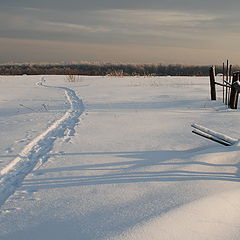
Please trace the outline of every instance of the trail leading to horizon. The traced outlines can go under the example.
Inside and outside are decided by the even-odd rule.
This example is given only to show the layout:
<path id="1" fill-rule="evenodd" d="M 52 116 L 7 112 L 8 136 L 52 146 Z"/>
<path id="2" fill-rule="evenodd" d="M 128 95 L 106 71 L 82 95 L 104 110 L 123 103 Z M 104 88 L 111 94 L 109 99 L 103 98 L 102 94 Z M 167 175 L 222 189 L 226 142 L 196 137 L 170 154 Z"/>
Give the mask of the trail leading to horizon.
<path id="1" fill-rule="evenodd" d="M 50 152 L 56 139 L 61 138 L 65 136 L 66 132 L 70 133 L 74 131 L 74 128 L 80 116 L 84 110 L 84 106 L 82 100 L 78 98 L 78 97 L 74 91 L 68 88 L 64 87 L 53 87 L 64 90 L 67 99 L 70 105 L 70 109 L 58 120 L 54 122 L 51 126 L 28 144 L 23 149 L 14 160 L 1 170 L 0 175 L 0 206 L 7 200 L 10 195 L 14 193 L 17 188 L 21 183 L 27 174 L 30 173 L 39 162 L 41 160 L 47 157 L 47 153 Z M 43 85 L 42 82 L 38 82 L 37 85 L 46 87 L 50 87 L 52 86 Z"/>

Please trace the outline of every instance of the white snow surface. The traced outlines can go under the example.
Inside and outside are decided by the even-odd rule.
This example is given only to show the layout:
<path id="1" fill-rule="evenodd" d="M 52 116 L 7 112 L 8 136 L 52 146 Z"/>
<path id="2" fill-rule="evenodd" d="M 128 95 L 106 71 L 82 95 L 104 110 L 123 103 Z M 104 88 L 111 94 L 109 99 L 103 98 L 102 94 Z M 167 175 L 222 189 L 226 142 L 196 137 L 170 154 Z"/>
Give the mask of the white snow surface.
<path id="1" fill-rule="evenodd" d="M 195 239 L 228 240 L 240 238 L 239 144 L 228 147 L 220 145 L 192 134 L 191 124 L 196 123 L 236 139 L 240 139 L 239 110 L 228 110 L 222 103 L 220 98 L 216 101 L 209 101 L 209 79 L 202 77 L 91 77 L 83 76 L 76 78 L 74 82 L 69 82 L 65 76 L 0 76 L 0 107 L 0 240 L 38 240 L 42 239 L 71 240 L 170 240 Z"/>

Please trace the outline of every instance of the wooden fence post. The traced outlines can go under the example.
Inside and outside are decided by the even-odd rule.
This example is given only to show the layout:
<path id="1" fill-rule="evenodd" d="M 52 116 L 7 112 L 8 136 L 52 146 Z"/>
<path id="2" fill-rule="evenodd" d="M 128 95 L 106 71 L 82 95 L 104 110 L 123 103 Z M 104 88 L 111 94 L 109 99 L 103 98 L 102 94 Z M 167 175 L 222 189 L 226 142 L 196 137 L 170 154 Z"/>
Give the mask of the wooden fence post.
<path id="1" fill-rule="evenodd" d="M 216 95 L 215 80 L 215 69 L 212 65 L 212 68 L 211 66 L 209 70 L 210 80 L 211 96 L 211 100 L 216 100 Z"/>
<path id="2" fill-rule="evenodd" d="M 223 61 L 223 67 L 222 72 L 223 76 L 222 74 L 223 80 L 222 78 L 223 88 L 223 98 L 222 96 L 223 100 L 223 104 L 224 103 L 224 99 L 225 93 L 224 94 L 225 86 L 224 88 L 225 81 L 224 83 L 225 79 L 225 65 Z"/>
<path id="3" fill-rule="evenodd" d="M 229 62 L 227 59 L 226 72 L 226 82 L 228 82 L 229 81 L 228 76 L 229 78 Z M 228 91 L 229 93 L 227 86 L 225 89 L 225 104 L 228 105 Z"/>
<path id="4" fill-rule="evenodd" d="M 229 81 L 228 81 L 231 86 L 232 82 L 232 65 L 230 65 L 229 72 Z M 229 107 L 230 102 L 231 88 L 229 88 L 228 97 L 228 104 L 227 104 Z"/>
<path id="5" fill-rule="evenodd" d="M 230 96 L 229 107 L 232 109 L 237 109 L 238 101 L 238 92 L 235 88 L 233 84 L 235 84 L 233 83 L 239 80 L 239 76 L 240 72 L 235 72 L 233 73 L 232 84 Z"/>

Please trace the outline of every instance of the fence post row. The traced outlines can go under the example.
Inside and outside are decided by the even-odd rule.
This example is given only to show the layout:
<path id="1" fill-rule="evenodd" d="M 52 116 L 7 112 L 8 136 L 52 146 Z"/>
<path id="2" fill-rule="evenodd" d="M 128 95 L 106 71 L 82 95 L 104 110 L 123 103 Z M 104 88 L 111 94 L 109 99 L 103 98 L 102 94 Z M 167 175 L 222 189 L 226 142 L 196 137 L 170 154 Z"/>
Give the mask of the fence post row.
<path id="1" fill-rule="evenodd" d="M 227 105 L 232 109 L 237 109 L 238 103 L 238 98 L 240 91 L 240 81 L 239 83 L 240 77 L 240 72 L 235 72 L 231 75 L 232 65 L 228 66 L 228 62 L 227 60 L 227 64 L 226 81 L 224 78 L 224 62 L 223 65 L 223 83 L 216 82 L 215 77 L 215 68 L 213 65 L 209 70 L 210 82 L 211 100 L 216 100 L 216 85 L 222 86 L 223 88 L 223 102 Z"/>

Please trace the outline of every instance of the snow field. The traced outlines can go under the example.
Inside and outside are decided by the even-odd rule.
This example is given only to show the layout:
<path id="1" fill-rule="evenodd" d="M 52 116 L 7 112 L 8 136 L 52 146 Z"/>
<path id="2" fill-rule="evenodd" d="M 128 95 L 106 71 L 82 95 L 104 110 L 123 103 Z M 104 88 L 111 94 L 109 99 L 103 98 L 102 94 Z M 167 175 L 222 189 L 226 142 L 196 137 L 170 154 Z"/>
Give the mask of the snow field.
<path id="1" fill-rule="evenodd" d="M 80 122 L 76 124 L 70 138 L 61 135 L 56 138 L 49 152 L 41 154 L 48 157 L 45 161 L 26 176 L 15 192 L 1 207 L 0 222 L 1 220 L 0 233 L 1 239 L 59 239 L 83 240 L 115 239 L 161 239 L 239 239 L 239 150 L 238 146 L 224 147 L 191 134 L 191 124 L 196 123 L 226 134 L 234 138 L 239 139 L 239 112 L 226 109 L 220 101 L 209 102 L 208 78 L 183 77 L 179 78 L 129 78 L 93 77 L 80 77 L 80 81 L 68 84 L 62 76 L 46 76 L 46 85 L 67 88 L 73 90 L 79 98 L 83 100 L 85 111 L 78 118 Z M 63 94 L 63 89 L 38 87 L 36 91 L 41 91 L 41 96 L 47 99 L 49 90 L 54 94 Z M 29 88 L 39 81 L 38 75 L 26 84 Z M 21 132 L 17 132 L 12 138 L 20 138 Z M 30 125 L 29 129 L 34 129 L 34 125 Z M 17 87 L 20 82 L 11 87 Z M 68 103 L 66 110 L 71 107 Z M 62 110 L 60 117 L 64 116 Z M 39 136 L 44 131 L 39 131 Z"/>

